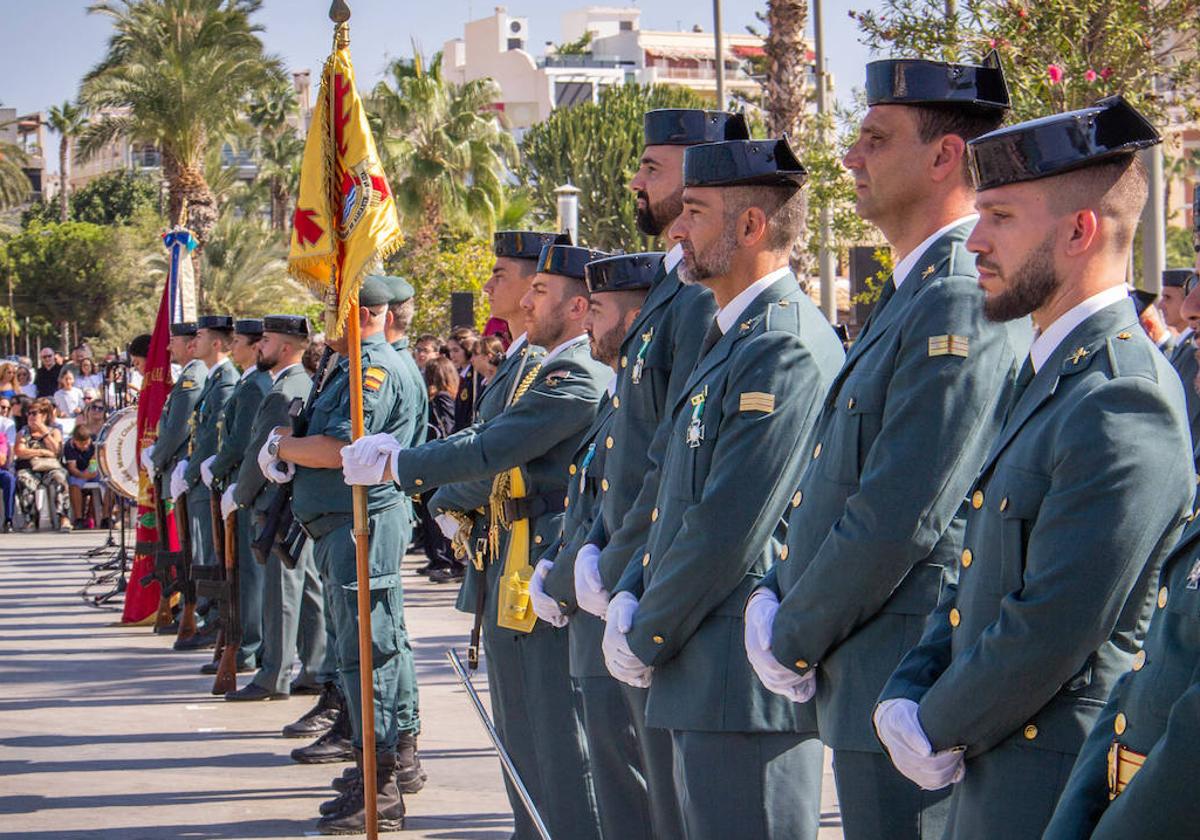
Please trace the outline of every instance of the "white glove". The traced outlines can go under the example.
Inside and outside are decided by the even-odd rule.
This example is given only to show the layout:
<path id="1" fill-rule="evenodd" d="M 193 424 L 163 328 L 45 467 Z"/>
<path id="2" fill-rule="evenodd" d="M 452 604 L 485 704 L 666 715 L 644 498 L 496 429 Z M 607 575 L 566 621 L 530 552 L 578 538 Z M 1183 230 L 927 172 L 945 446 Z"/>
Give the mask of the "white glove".
<path id="1" fill-rule="evenodd" d="M 602 643 L 603 652 L 607 668 L 614 678 L 634 687 L 647 688 L 651 682 L 652 667 L 645 665 L 630 648 L 626 636 L 632 626 L 632 622 L 638 608 L 638 601 L 631 593 L 621 592 L 614 597 L 609 604 L 606 616 L 607 621 Z"/>
<path id="2" fill-rule="evenodd" d="M 284 484 L 291 481 L 295 473 L 295 465 L 279 459 L 271 454 L 270 450 L 273 444 L 276 449 L 283 436 L 276 431 L 272 431 L 257 454 L 257 462 L 265 478 L 273 483 Z"/>
<path id="3" fill-rule="evenodd" d="M 361 438 L 341 450 L 344 480 L 347 485 L 371 485 L 383 483 L 386 468 L 391 467 L 393 478 L 396 474 L 395 465 L 396 455 L 402 447 L 392 434 L 381 433 Z"/>
<path id="4" fill-rule="evenodd" d="M 956 747 L 934 753 L 919 721 L 917 703 L 907 699 L 897 698 L 884 701 L 877 706 L 873 716 L 876 730 L 896 769 L 924 790 L 937 790 L 961 781 L 965 772 L 963 756 L 966 748 Z"/>
<path id="5" fill-rule="evenodd" d="M 140 462 L 143 467 L 152 479 L 156 472 L 152 459 L 152 454 L 155 446 L 152 444 L 140 450 Z"/>
<path id="6" fill-rule="evenodd" d="M 766 688 L 797 703 L 804 703 L 811 700 L 815 692 L 815 671 L 811 670 L 803 675 L 797 674 L 780 663 L 771 651 L 772 629 L 774 619 L 780 604 L 774 592 L 766 588 L 760 588 L 752 594 L 745 609 L 744 643 L 747 656 L 756 674 Z"/>
<path id="7" fill-rule="evenodd" d="M 543 559 L 538 562 L 529 582 L 529 594 L 534 611 L 538 617 L 557 628 L 565 627 L 568 622 L 568 617 L 562 613 L 556 600 L 545 593 L 544 584 L 547 575 L 554 565 L 552 561 Z"/>
<path id="8" fill-rule="evenodd" d="M 604 618 L 609 607 L 609 593 L 603 586 L 598 568 L 598 560 L 600 556 L 600 550 L 596 545 L 589 543 L 580 548 L 576 556 L 574 570 L 574 578 L 577 602 L 580 608 L 600 618 Z"/>
<path id="9" fill-rule="evenodd" d="M 227 518 L 237 510 L 238 506 L 234 499 L 234 495 L 236 483 L 228 486 L 223 493 L 220 501 L 222 518 Z"/>
<path id="10" fill-rule="evenodd" d="M 189 463 L 187 459 L 183 459 L 178 461 L 171 475 L 170 480 L 169 491 L 172 498 L 177 499 L 187 491 L 187 485 L 184 475 Z"/>
<path id="11" fill-rule="evenodd" d="M 461 526 L 458 520 L 446 513 L 442 513 L 434 517 L 435 522 L 447 540 L 453 541 L 459 531 Z"/>
<path id="12" fill-rule="evenodd" d="M 201 478 L 204 484 L 211 489 L 214 478 L 211 468 L 211 466 L 217 455 L 212 455 L 207 458 L 201 463 L 200 468 Z"/>

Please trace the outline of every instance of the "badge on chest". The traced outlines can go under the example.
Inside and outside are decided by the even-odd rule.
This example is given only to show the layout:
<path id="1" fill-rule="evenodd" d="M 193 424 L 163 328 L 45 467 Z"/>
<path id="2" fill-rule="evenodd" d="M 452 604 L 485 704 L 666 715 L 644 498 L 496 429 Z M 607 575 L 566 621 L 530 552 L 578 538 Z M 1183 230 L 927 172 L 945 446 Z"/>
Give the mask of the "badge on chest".
<path id="1" fill-rule="evenodd" d="M 707 384 L 701 392 L 693 395 L 690 400 L 692 407 L 691 418 L 686 431 L 686 442 L 689 448 L 698 448 L 704 439 L 705 429 L 702 420 L 704 408 L 708 392 Z"/>
<path id="2" fill-rule="evenodd" d="M 640 383 L 643 374 L 646 355 L 654 334 L 654 330 L 652 326 L 649 330 L 641 335 L 642 343 L 638 351 L 631 374 L 631 379 L 634 384 Z"/>
<path id="3" fill-rule="evenodd" d="M 1193 564 L 1188 574 L 1186 588 L 1190 590 L 1195 590 L 1200 589 L 1200 557 Z"/>

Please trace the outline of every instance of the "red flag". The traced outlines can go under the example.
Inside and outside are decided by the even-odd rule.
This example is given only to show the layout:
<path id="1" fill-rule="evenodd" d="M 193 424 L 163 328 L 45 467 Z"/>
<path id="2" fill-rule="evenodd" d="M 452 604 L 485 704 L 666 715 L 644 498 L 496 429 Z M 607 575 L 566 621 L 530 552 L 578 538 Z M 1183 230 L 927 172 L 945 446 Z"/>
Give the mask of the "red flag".
<path id="1" fill-rule="evenodd" d="M 141 449 L 153 444 L 157 437 L 157 425 L 173 383 L 168 346 L 170 335 L 169 279 L 164 285 L 163 295 L 152 335 L 138 400 L 137 425 L 139 463 Z M 144 620 L 156 612 L 160 595 L 160 586 L 156 581 L 143 588 L 141 578 L 154 572 L 153 552 L 158 542 L 155 490 L 145 471 L 139 468 L 139 485 L 136 526 L 136 540 L 137 548 L 124 600 L 123 623 L 134 623 Z M 173 506 L 168 502 L 167 525 L 171 551 L 179 548 L 172 510 Z"/>

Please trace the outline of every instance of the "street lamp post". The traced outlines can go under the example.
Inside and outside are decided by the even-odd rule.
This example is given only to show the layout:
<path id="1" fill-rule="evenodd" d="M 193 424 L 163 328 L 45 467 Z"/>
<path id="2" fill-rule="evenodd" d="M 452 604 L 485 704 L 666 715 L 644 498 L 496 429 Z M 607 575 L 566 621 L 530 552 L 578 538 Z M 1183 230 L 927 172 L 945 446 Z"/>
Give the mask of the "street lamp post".
<path id="1" fill-rule="evenodd" d="M 578 243 L 578 197 L 582 190 L 569 183 L 555 189 L 555 193 L 557 205 L 557 229 L 561 232 L 569 232 L 573 243 Z"/>
<path id="2" fill-rule="evenodd" d="M 716 87 L 717 106 L 718 110 L 724 110 L 726 106 L 724 65 L 723 60 L 723 38 L 721 12 L 721 0 L 713 0 L 713 14 L 714 24 Z"/>
<path id="3" fill-rule="evenodd" d="M 832 237 L 832 209 L 826 201 L 820 208 L 818 265 L 821 294 L 821 310 L 831 325 L 837 321 L 837 309 L 834 270 L 834 256 L 830 246 Z M 828 79 L 825 62 L 821 4 L 821 0 L 812 0 L 816 60 L 817 108 L 819 129 L 824 143 L 827 139 L 826 116 L 829 110 L 828 95 Z"/>

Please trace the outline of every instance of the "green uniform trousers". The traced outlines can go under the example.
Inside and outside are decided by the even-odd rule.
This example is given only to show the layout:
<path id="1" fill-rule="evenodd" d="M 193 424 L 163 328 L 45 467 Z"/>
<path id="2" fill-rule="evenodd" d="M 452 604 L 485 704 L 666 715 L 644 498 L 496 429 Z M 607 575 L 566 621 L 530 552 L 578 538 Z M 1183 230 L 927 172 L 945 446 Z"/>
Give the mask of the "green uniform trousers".
<path id="1" fill-rule="evenodd" d="M 604 840 L 652 840 L 656 837 L 647 798 L 645 776 L 640 764 L 637 735 L 629 716 L 618 682 L 610 677 L 575 677 L 581 695 L 588 753 L 599 812 L 601 833 Z M 584 613 L 579 612 L 570 618 L 573 623 Z"/>
<path id="2" fill-rule="evenodd" d="M 238 655 L 238 665 L 253 667 L 260 662 L 262 639 L 262 618 L 265 568 L 255 561 L 251 549 L 252 533 L 255 521 L 253 512 L 244 508 L 238 508 L 236 515 L 238 546 L 238 606 L 241 629 L 241 642 Z"/>
<path id="3" fill-rule="evenodd" d="M 327 645 L 326 625 L 328 620 L 324 607 L 322 583 L 317 573 L 312 542 L 307 540 L 295 568 L 289 569 L 272 553 L 264 569 L 262 634 L 263 640 L 260 668 L 252 682 L 271 692 L 287 694 L 290 689 L 292 663 L 298 652 L 301 664 L 299 682 L 316 685 L 335 678 L 335 654 Z"/>
<path id="4" fill-rule="evenodd" d="M 941 840 L 945 830 L 952 786 L 936 791 L 925 791 L 902 775 L 884 753 L 849 750 L 835 750 L 833 756 L 835 780 L 841 814 L 844 840 L 874 840 L 892 837 L 917 838 L 921 840 Z"/>
<path id="5" fill-rule="evenodd" d="M 647 789 L 654 838 L 684 836 L 684 823 L 675 789 L 674 762 L 674 750 L 670 730 L 649 727 L 646 722 L 646 703 L 650 691 L 614 681 L 620 688 L 625 707 L 635 732 Z"/>

